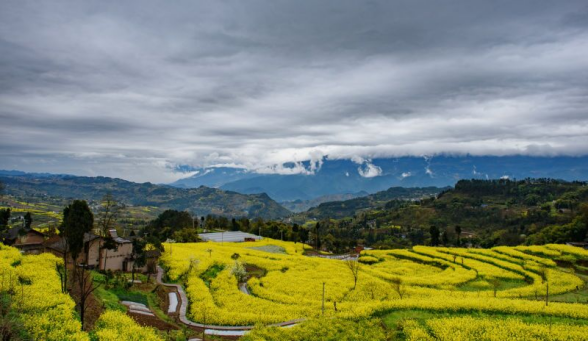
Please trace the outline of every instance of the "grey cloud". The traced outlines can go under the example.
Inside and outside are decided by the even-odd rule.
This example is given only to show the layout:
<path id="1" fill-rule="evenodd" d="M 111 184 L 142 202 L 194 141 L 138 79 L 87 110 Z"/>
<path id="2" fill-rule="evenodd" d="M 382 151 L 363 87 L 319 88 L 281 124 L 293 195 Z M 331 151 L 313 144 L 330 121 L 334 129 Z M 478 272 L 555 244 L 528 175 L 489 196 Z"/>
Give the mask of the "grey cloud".
<path id="1" fill-rule="evenodd" d="M 178 177 L 174 165 L 234 164 L 265 172 L 290 172 L 281 163 L 334 158 L 370 158 L 401 155 L 474 154 L 587 155 L 588 119 L 588 31 L 585 26 L 588 9 L 583 1 L 318 1 L 147 1 L 107 2 L 50 1 L 9 1 L 0 2 L 0 119 L 0 168 L 112 175 L 138 180 L 166 181 Z"/>

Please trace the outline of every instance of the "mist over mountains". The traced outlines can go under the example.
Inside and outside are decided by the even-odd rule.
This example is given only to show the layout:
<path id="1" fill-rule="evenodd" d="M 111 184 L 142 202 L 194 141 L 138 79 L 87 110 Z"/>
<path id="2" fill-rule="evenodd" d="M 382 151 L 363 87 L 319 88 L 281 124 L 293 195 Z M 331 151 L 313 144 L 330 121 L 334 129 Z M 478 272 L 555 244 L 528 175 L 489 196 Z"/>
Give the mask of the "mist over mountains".
<path id="1" fill-rule="evenodd" d="M 285 164 L 281 167 L 302 167 L 303 174 L 260 174 L 240 168 L 222 167 L 214 167 L 195 169 L 196 174 L 170 184 L 175 187 L 192 188 L 202 186 L 215 187 L 245 194 L 266 193 L 273 199 L 279 202 L 302 200 L 312 200 L 325 195 L 343 194 L 374 193 L 395 186 L 405 187 L 452 186 L 461 179 L 492 179 L 507 178 L 511 179 L 536 178 L 552 178 L 566 180 L 588 180 L 588 156 L 570 157 L 565 156 L 551 157 L 516 156 L 467 156 L 461 157 L 443 156 L 415 157 L 381 158 L 370 160 L 332 160 L 326 159 L 312 172 L 310 162 L 291 164 Z"/>

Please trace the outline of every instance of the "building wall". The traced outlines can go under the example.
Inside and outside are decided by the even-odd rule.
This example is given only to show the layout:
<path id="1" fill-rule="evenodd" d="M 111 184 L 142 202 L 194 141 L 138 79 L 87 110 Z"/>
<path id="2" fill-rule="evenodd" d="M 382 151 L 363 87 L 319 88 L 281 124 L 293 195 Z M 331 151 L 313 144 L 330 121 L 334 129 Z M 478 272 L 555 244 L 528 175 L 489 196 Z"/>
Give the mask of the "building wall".
<path id="1" fill-rule="evenodd" d="M 86 264 L 90 266 L 98 266 L 100 261 L 100 255 L 101 239 L 95 239 L 89 242 L 87 257 Z"/>
<path id="2" fill-rule="evenodd" d="M 14 246 L 16 246 L 26 244 L 41 244 L 45 241 L 43 236 L 36 233 L 30 233 L 30 232 L 25 235 L 21 237 L 16 239 Z"/>
<path id="3" fill-rule="evenodd" d="M 132 253 L 132 243 L 126 243 L 122 244 L 118 244 L 118 248 L 115 250 L 109 250 L 103 249 L 102 254 L 100 268 L 102 270 L 122 271 L 127 270 L 123 267 L 125 259 L 129 257 Z"/>

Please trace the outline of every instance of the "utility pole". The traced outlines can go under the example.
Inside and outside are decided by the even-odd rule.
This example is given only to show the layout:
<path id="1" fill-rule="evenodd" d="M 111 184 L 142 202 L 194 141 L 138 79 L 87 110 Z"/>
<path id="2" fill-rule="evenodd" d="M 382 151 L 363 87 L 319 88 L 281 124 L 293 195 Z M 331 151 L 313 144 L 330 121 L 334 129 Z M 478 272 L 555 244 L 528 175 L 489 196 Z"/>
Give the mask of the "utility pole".
<path id="1" fill-rule="evenodd" d="M 325 282 L 323 282 L 322 300 L 322 314 L 324 317 L 325 303 Z"/>

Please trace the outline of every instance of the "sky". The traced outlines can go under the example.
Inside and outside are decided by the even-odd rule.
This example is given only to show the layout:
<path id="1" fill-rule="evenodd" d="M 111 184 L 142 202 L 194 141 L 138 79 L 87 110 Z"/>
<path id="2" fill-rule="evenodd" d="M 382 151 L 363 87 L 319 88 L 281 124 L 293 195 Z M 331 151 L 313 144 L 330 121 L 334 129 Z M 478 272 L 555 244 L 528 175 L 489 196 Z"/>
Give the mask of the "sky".
<path id="1" fill-rule="evenodd" d="M 179 170 L 216 165 L 233 165 L 262 173 L 309 172 L 313 169 L 282 167 L 282 163 L 308 161 L 317 166 L 323 158 L 365 161 L 380 157 L 438 155 L 588 155 L 588 4 L 584 1 L 543 1 L 539 0 L 369 1 L 254 1 L 46 1 L 4 0 L 0 2 L 0 169 L 110 176 L 136 181 L 169 182 L 190 174 Z"/>

